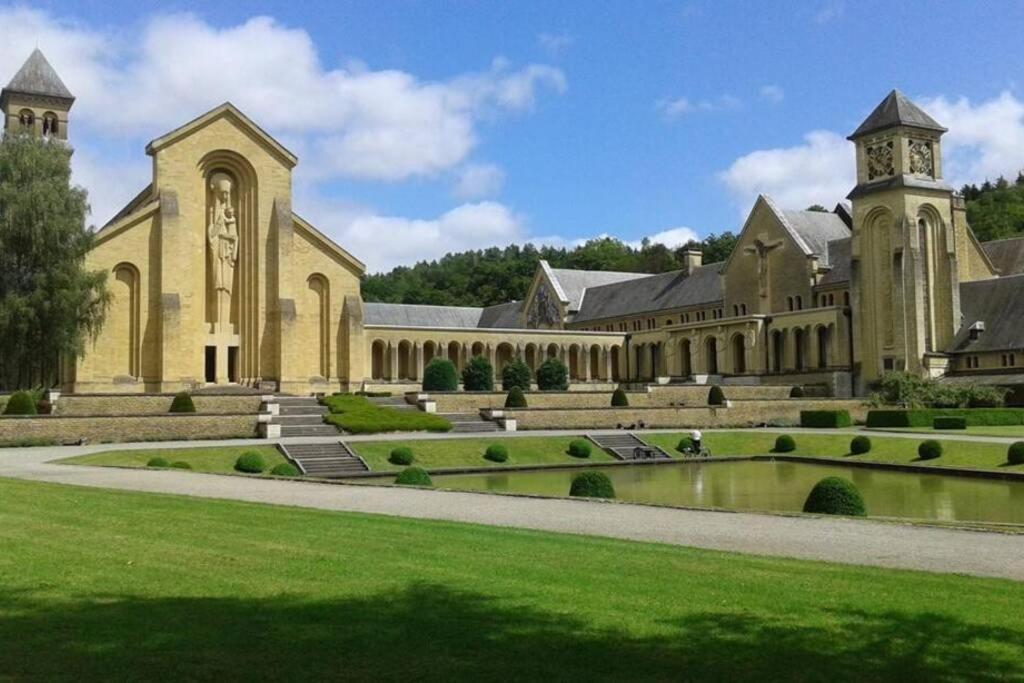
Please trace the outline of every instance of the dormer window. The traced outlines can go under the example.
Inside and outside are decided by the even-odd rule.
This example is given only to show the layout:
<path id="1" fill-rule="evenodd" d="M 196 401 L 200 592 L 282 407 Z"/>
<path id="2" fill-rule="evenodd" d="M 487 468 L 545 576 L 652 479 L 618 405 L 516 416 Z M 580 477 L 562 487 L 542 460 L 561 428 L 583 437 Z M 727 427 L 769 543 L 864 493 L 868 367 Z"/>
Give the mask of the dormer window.
<path id="1" fill-rule="evenodd" d="M 971 341 L 975 341 L 979 339 L 985 330 L 985 323 L 982 321 L 976 321 L 969 329 L 969 338 Z"/>

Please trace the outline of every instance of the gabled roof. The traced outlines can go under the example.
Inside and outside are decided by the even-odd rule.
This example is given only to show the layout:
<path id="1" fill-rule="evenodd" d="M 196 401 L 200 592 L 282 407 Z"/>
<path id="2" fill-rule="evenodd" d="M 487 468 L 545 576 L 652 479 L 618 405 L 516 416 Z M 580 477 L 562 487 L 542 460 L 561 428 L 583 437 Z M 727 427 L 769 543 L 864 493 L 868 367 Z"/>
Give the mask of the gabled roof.
<path id="1" fill-rule="evenodd" d="M 822 265 L 829 265 L 828 242 L 850 237 L 850 230 L 842 218 L 834 213 L 814 211 L 797 211 L 780 209 L 771 198 L 762 195 L 757 199 L 764 202 L 778 218 L 783 227 L 805 254 L 818 256 Z"/>
<path id="2" fill-rule="evenodd" d="M 476 307 L 439 306 L 364 302 L 364 325 L 382 325 L 402 327 L 451 328 L 477 328 L 483 309 Z"/>
<path id="3" fill-rule="evenodd" d="M 294 154 L 278 142 L 228 101 L 183 125 L 150 142 L 146 147 L 146 152 L 151 155 L 159 151 L 163 148 L 221 118 L 227 117 L 231 118 L 254 137 L 264 142 L 289 168 L 293 168 L 299 159 Z"/>
<path id="4" fill-rule="evenodd" d="M 826 286 L 849 282 L 851 266 L 851 237 L 830 241 L 827 246 L 827 259 L 830 269 L 821 279 L 817 285 Z"/>
<path id="5" fill-rule="evenodd" d="M 478 324 L 479 328 L 489 328 L 512 329 L 522 327 L 519 316 L 522 306 L 521 302 L 513 301 L 507 303 L 490 306 L 483 308 Z"/>
<path id="6" fill-rule="evenodd" d="M 1018 349 L 1024 349 L 1024 325 L 1019 324 L 1024 317 L 1024 274 L 1014 276 L 960 283 L 960 301 L 962 317 L 962 325 L 953 342 L 950 351 L 964 353 Z M 975 340 L 970 338 L 970 327 L 978 322 L 983 322 L 986 328 Z"/>
<path id="7" fill-rule="evenodd" d="M 981 244 L 983 252 L 1002 276 L 1016 275 L 1024 273 L 1024 237 L 1011 238 L 986 242 Z"/>
<path id="8" fill-rule="evenodd" d="M 10 92 L 58 98 L 73 101 L 74 97 L 68 89 L 40 50 L 36 48 L 8 84 L 4 90 Z"/>
<path id="9" fill-rule="evenodd" d="M 853 133 L 847 138 L 851 140 L 885 129 L 901 126 L 906 126 L 942 132 L 947 130 L 899 91 L 894 89 L 885 98 Z"/>
<path id="10" fill-rule="evenodd" d="M 587 289 L 579 311 L 573 319 L 573 323 L 617 317 L 641 315 L 650 312 L 708 304 L 722 299 L 720 274 L 725 262 L 721 262 L 698 267 L 689 276 L 684 269 L 624 281 Z"/>
<path id="11" fill-rule="evenodd" d="M 579 310 L 584 293 L 589 288 L 641 278 L 649 277 L 651 274 L 608 271 L 600 271 L 550 268 L 545 261 L 541 261 L 551 279 L 562 301 L 568 304 L 568 308 L 570 312 Z"/>
<path id="12" fill-rule="evenodd" d="M 333 253 L 350 266 L 361 275 L 365 273 L 366 267 L 364 263 L 350 253 L 321 232 L 310 223 L 294 212 L 292 214 L 293 222 L 324 247 Z"/>

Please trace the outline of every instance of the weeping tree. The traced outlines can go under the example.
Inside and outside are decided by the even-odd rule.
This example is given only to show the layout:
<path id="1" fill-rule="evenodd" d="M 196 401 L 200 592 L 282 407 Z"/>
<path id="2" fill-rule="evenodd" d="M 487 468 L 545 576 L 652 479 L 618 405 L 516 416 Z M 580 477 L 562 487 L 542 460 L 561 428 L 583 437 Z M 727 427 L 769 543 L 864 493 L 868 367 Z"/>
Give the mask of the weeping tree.
<path id="1" fill-rule="evenodd" d="M 88 207 L 86 190 L 70 185 L 70 149 L 64 143 L 52 142 L 25 135 L 5 135 L 0 142 L 0 389 L 49 387 L 58 381 L 61 362 L 74 360 L 84 353 L 87 340 L 95 337 L 101 327 L 109 300 L 103 271 L 87 271 L 84 261 L 94 236 L 84 225 Z"/>

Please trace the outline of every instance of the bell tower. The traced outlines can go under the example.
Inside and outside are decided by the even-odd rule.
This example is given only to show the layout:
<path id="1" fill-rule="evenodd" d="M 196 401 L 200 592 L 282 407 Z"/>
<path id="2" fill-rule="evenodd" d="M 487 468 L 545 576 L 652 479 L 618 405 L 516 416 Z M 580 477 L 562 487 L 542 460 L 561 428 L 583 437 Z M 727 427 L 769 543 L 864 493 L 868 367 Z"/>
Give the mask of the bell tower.
<path id="1" fill-rule="evenodd" d="M 960 323 L 957 245 L 964 243 L 955 232 L 967 228 L 953 217 L 954 190 L 942 180 L 941 137 L 947 130 L 896 89 L 886 97 L 848 139 L 856 145 L 857 185 L 848 196 L 853 205 L 852 258 L 851 284 L 855 335 L 855 359 L 860 391 L 890 369 L 934 376 L 944 373 L 949 359 L 945 354 Z"/>
<path id="2" fill-rule="evenodd" d="M 27 134 L 66 141 L 69 111 L 75 99 L 40 50 L 36 48 L 0 94 L 0 106 L 4 119 L 4 131 L 8 134 Z"/>

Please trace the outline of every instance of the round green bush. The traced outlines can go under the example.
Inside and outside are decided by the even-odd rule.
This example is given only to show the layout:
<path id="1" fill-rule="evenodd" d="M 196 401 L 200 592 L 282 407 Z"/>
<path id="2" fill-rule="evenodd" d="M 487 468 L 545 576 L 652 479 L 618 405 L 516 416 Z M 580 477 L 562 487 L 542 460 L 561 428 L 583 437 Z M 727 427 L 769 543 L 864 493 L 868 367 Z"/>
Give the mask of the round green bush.
<path id="1" fill-rule="evenodd" d="M 690 437 L 683 437 L 678 443 L 676 449 L 679 452 L 684 452 L 688 450 L 692 450 L 694 445 L 693 439 Z"/>
<path id="2" fill-rule="evenodd" d="M 602 472 L 585 472 L 575 476 L 572 481 L 569 493 L 570 496 L 577 497 L 606 498 L 615 498 L 614 486 L 608 476 Z"/>
<path id="3" fill-rule="evenodd" d="M 196 409 L 191 396 L 188 392 L 181 392 L 175 395 L 169 410 L 172 413 L 195 413 Z"/>
<path id="4" fill-rule="evenodd" d="M 25 391 L 18 391 L 9 398 L 4 410 L 4 415 L 37 415 L 36 401 L 30 393 Z"/>
<path id="5" fill-rule="evenodd" d="M 237 459 L 234 468 L 237 471 L 245 473 L 261 473 L 266 469 L 266 465 L 262 456 L 258 452 L 248 451 L 241 454 Z"/>
<path id="6" fill-rule="evenodd" d="M 918 455 L 921 460 L 930 460 L 939 458 L 942 454 L 942 445 L 940 442 L 933 440 L 928 440 L 921 443 L 918 448 Z"/>
<path id="7" fill-rule="evenodd" d="M 171 463 L 170 467 L 173 468 L 189 470 L 193 469 L 190 463 L 183 461 L 176 461 Z"/>
<path id="8" fill-rule="evenodd" d="M 862 497 L 855 485 L 851 482 L 840 477 L 825 477 L 814 486 L 804 504 L 803 511 L 809 513 L 856 516 L 866 516 L 866 508 Z"/>
<path id="9" fill-rule="evenodd" d="M 611 399 L 611 407 L 628 407 L 629 403 L 627 394 L 621 388 L 617 388 L 613 393 Z"/>
<path id="10" fill-rule="evenodd" d="M 508 451 L 504 444 L 495 443 L 488 446 L 484 455 L 484 458 L 490 461 L 500 463 L 508 461 Z"/>
<path id="11" fill-rule="evenodd" d="M 408 447 L 403 446 L 392 449 L 389 455 L 389 462 L 396 465 L 408 466 L 412 464 L 414 460 L 414 455 L 412 449 Z"/>
<path id="12" fill-rule="evenodd" d="M 276 465 L 271 469 L 270 474 L 277 476 L 286 476 L 293 477 L 300 476 L 300 471 L 293 465 L 287 462 L 283 462 Z"/>
<path id="13" fill-rule="evenodd" d="M 425 366 L 422 385 L 423 391 L 454 391 L 458 389 L 458 380 L 454 364 L 449 360 L 438 358 L 434 358 Z"/>
<path id="14" fill-rule="evenodd" d="M 1015 442 L 1008 448 L 1007 459 L 1008 464 L 1013 465 L 1017 465 L 1024 464 L 1024 442 Z"/>
<path id="15" fill-rule="evenodd" d="M 568 389 L 568 370 L 565 364 L 560 360 L 556 358 L 550 358 L 543 362 L 537 370 L 536 377 L 539 390 L 564 390 Z"/>
<path id="16" fill-rule="evenodd" d="M 170 466 L 169 461 L 162 457 L 153 457 L 147 461 L 147 466 L 152 467 L 165 468 Z"/>
<path id="17" fill-rule="evenodd" d="M 396 478 L 394 484 L 427 487 L 433 486 L 432 480 L 427 472 L 421 468 L 417 467 L 408 467 L 399 473 Z"/>
<path id="18" fill-rule="evenodd" d="M 796 448 L 796 443 L 794 437 L 784 434 L 777 437 L 773 451 L 779 453 L 785 453 L 794 451 Z"/>
<path id="19" fill-rule="evenodd" d="M 797 385 L 792 387 L 790 393 L 790 398 L 805 398 L 805 392 L 802 386 Z"/>
<path id="20" fill-rule="evenodd" d="M 720 387 L 714 384 L 709 390 L 708 399 L 708 405 L 717 406 L 724 405 L 726 400 L 724 393 Z"/>
<path id="21" fill-rule="evenodd" d="M 523 360 L 515 359 L 508 363 L 502 371 L 502 389 L 505 391 L 510 391 L 514 388 L 518 388 L 523 392 L 530 391 L 533 373 L 531 369 Z"/>
<path id="22" fill-rule="evenodd" d="M 590 456 L 592 451 L 592 446 L 587 440 L 581 439 L 575 439 L 570 442 L 568 449 L 569 455 L 579 458 L 586 458 Z"/>
<path id="23" fill-rule="evenodd" d="M 513 386 L 509 391 L 504 406 L 506 408 L 527 408 L 527 401 L 522 389 L 518 386 Z"/>
<path id="24" fill-rule="evenodd" d="M 494 371 L 490 362 L 486 357 L 480 356 L 474 356 L 466 365 L 462 373 L 463 388 L 467 391 L 493 391 L 494 387 Z"/>
<path id="25" fill-rule="evenodd" d="M 872 445 L 869 437 L 862 435 L 852 438 L 850 445 L 850 450 L 851 454 L 856 455 L 867 453 L 871 450 Z"/>

